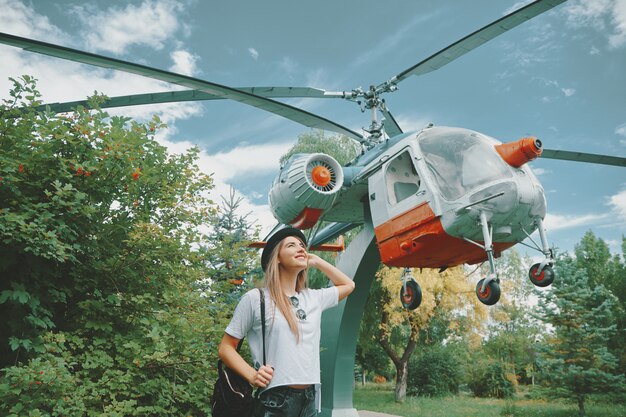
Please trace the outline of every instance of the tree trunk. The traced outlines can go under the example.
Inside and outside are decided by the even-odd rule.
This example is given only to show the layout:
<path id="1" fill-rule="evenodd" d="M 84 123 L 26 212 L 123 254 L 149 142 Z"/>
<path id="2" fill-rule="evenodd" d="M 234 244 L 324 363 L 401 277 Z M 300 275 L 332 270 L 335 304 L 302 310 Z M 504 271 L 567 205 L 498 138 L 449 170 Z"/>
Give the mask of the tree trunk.
<path id="1" fill-rule="evenodd" d="M 412 326 L 411 329 L 411 334 L 407 344 L 401 357 L 398 355 L 392 347 L 389 341 L 388 336 L 385 332 L 382 326 L 380 330 L 380 337 L 379 342 L 394 364 L 396 368 L 396 376 L 395 399 L 396 402 L 404 402 L 406 398 L 407 387 L 408 383 L 408 366 L 410 358 L 417 345 L 417 340 L 418 329 Z M 386 323 L 388 320 L 388 315 L 383 311 L 381 318 L 381 323 Z"/>
<path id="2" fill-rule="evenodd" d="M 405 401 L 406 397 L 408 376 L 408 360 L 402 362 L 397 366 L 396 373 L 395 401 L 401 403 Z"/>
<path id="3" fill-rule="evenodd" d="M 584 405 L 585 400 L 584 395 L 579 395 L 578 398 L 579 416 L 580 417 L 584 417 L 586 416 L 585 409 L 585 403 Z"/>

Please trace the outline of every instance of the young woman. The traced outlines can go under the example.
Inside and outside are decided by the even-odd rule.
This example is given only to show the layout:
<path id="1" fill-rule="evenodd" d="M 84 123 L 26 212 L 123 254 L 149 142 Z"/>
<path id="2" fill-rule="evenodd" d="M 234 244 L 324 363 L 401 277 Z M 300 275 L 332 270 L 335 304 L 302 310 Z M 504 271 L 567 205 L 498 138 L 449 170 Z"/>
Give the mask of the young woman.
<path id="1" fill-rule="evenodd" d="M 306 252 L 306 238 L 300 230 L 293 228 L 285 228 L 276 232 L 268 241 L 262 253 L 261 262 L 265 275 L 265 316 L 266 326 L 265 343 L 267 363 L 263 364 L 263 355 L 260 301 L 260 293 L 256 289 L 248 292 L 241 298 L 219 346 L 219 356 L 224 364 L 246 378 L 252 385 L 262 388 L 260 399 L 263 406 L 258 416 L 305 417 L 316 416 L 317 410 L 315 398 L 320 386 L 320 371 L 319 348 L 322 312 L 348 296 L 354 289 L 354 282 L 340 270 L 317 256 Z M 328 277 L 334 286 L 318 290 L 307 289 L 307 268 L 317 268 Z M 254 365 L 250 365 L 235 351 L 239 341 L 247 335 Z"/>

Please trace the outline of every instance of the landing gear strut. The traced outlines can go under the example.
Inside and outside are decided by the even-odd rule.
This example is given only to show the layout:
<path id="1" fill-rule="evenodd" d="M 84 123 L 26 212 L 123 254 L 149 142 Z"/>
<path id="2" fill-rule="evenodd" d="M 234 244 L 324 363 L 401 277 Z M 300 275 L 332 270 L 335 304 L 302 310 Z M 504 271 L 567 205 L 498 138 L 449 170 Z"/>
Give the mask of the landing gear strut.
<path id="1" fill-rule="evenodd" d="M 499 280 L 495 266 L 493 253 L 492 236 L 489 226 L 486 213 L 483 211 L 480 212 L 480 224 L 481 222 L 484 245 L 483 245 L 466 238 L 464 239 L 482 248 L 486 251 L 489 263 L 490 271 L 489 275 L 477 283 L 476 290 L 476 294 L 480 302 L 486 305 L 494 305 L 499 301 L 501 293 L 499 284 Z"/>
<path id="2" fill-rule="evenodd" d="M 529 271 L 529 277 L 534 286 L 543 287 L 549 286 L 553 282 L 555 275 L 553 268 L 554 260 L 552 251 L 549 247 L 542 219 L 538 218 L 536 221 L 541 241 L 541 247 L 540 249 L 527 232 L 526 234 L 535 245 L 536 249 L 540 251 L 544 254 L 545 258 L 541 263 L 537 263 L 532 266 Z"/>

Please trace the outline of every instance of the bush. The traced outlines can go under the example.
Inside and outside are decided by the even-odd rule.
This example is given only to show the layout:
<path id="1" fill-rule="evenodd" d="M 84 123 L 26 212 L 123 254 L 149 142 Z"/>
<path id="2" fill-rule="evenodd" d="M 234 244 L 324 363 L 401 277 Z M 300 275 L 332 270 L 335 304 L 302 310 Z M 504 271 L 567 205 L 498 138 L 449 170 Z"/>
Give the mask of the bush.
<path id="1" fill-rule="evenodd" d="M 453 347 L 439 346 L 434 346 L 427 349 L 421 354 L 416 356 L 410 361 L 409 366 L 407 389 L 408 395 L 415 395 L 438 396 L 458 393 L 461 373 L 460 368 L 460 361 Z"/>
<path id="2" fill-rule="evenodd" d="M 497 360 L 485 360 L 477 364 L 473 369 L 472 375 L 468 384 L 474 395 L 480 397 L 510 398 L 515 392 L 514 374 L 507 372 L 507 365 Z"/>
<path id="3" fill-rule="evenodd" d="M 212 185 L 211 178 L 201 173 L 197 165 L 197 148 L 180 155 L 171 155 L 155 139 L 156 132 L 164 126 L 156 118 L 144 125 L 123 117 L 111 117 L 97 108 L 98 96 L 89 101 L 95 109 L 80 108 L 66 116 L 39 110 L 34 78 L 23 76 L 8 95 L 14 99 L 0 102 L 0 278 L 0 365 L 0 416 L 62 415 L 67 416 L 208 415 L 211 382 L 215 379 L 216 348 L 231 310 L 226 291 L 213 290 L 203 297 L 196 284 L 207 276 L 205 238 L 198 228 L 214 221 L 214 205 L 207 197 Z"/>

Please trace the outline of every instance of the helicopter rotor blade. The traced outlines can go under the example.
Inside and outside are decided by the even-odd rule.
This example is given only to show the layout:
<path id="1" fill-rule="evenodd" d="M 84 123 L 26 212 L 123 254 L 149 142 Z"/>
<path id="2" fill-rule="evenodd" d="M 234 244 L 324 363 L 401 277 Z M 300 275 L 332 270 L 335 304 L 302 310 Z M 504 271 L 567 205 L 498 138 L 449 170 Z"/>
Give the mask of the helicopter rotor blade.
<path id="1" fill-rule="evenodd" d="M 579 152 L 547 149 L 543 149 L 540 157 L 548 159 L 565 160 L 570 161 L 591 163 L 623 167 L 626 167 L 626 158 L 613 156 L 595 154 Z"/>
<path id="2" fill-rule="evenodd" d="M 540 14 L 545 12 L 566 1 L 567 0 L 537 0 L 491 23 L 459 40 L 395 76 L 390 82 L 397 83 L 407 78 L 412 75 L 422 75 L 438 69 L 487 42 L 511 29 Z"/>
<path id="3" fill-rule="evenodd" d="M 364 140 L 362 135 L 346 127 L 322 117 L 298 108 L 248 92 L 191 77 L 117 59 L 21 37 L 0 32 L 0 42 L 29 51 L 96 66 L 127 72 L 170 83 L 179 85 L 219 97 L 234 100 L 279 115 L 308 127 L 322 129 L 344 134 L 361 142 Z"/>
<path id="4" fill-rule="evenodd" d="M 384 129 L 389 136 L 389 137 L 393 137 L 403 133 L 403 131 L 393 116 L 385 106 L 380 110 L 385 118 Z"/>
<path id="5" fill-rule="evenodd" d="M 225 97 L 196 90 L 184 90 L 182 91 L 174 91 L 138 94 L 111 97 L 100 105 L 101 108 L 108 108 L 177 102 L 209 100 L 217 100 L 228 99 Z M 343 92 L 328 92 L 324 90 L 310 87 L 235 87 L 236 90 L 245 92 L 266 98 L 343 98 Z M 67 112 L 71 111 L 79 105 L 84 106 L 88 105 L 88 100 L 77 100 L 79 101 L 49 103 L 43 104 L 38 108 L 43 109 L 47 106 L 56 113 Z"/>

